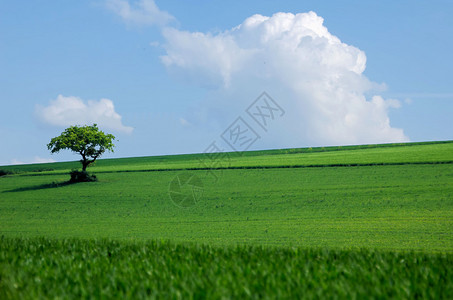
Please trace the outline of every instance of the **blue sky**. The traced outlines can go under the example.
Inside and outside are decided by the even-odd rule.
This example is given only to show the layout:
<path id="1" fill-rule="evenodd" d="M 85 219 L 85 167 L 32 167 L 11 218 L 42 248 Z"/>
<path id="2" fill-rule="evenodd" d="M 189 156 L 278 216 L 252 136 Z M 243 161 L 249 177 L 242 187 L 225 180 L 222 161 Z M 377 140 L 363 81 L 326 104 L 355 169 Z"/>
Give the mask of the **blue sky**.
<path id="1" fill-rule="evenodd" d="M 0 1 L 0 165 L 79 159 L 69 152 L 51 155 L 46 148 L 47 143 L 71 124 L 98 123 L 102 129 L 117 135 L 116 152 L 104 157 L 121 157 L 202 152 L 215 140 L 225 150 L 231 150 L 220 136 L 240 116 L 261 136 L 249 149 L 259 149 L 308 146 L 453 139 L 453 62 L 451 54 L 453 50 L 453 5 L 451 1 L 213 1 L 91 0 L 87 1 L 31 1 L 25 5 L 20 1 Z M 265 131 L 244 111 L 264 90 L 286 111 L 283 116 L 273 119 Z"/>

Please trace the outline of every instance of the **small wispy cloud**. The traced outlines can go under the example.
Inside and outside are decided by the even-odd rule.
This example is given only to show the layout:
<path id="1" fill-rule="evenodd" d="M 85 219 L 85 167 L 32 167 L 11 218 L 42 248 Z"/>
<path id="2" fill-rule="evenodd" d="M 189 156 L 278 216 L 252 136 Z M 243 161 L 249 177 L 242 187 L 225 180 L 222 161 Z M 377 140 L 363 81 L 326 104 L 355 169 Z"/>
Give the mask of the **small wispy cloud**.
<path id="1" fill-rule="evenodd" d="M 139 25 L 151 25 L 164 26 L 176 19 L 173 16 L 166 12 L 159 9 L 153 0 L 141 0 L 136 2 L 132 4 L 125 0 L 107 0 L 105 3 L 106 7 L 121 17 L 125 22 L 134 24 Z"/>
<path id="2" fill-rule="evenodd" d="M 57 161 L 51 158 L 44 158 L 37 156 L 34 157 L 34 158 L 28 161 L 24 161 L 16 159 L 11 159 L 10 162 L 11 165 L 17 165 L 28 164 L 47 163 L 52 163 Z"/>
<path id="3" fill-rule="evenodd" d="M 392 97 L 401 98 L 422 98 L 441 99 L 453 99 L 453 93 L 394 93 L 396 94 L 391 94 Z"/>
<path id="4" fill-rule="evenodd" d="M 186 127 L 191 125 L 190 122 L 189 122 L 184 118 L 180 118 L 179 120 L 181 125 Z"/>

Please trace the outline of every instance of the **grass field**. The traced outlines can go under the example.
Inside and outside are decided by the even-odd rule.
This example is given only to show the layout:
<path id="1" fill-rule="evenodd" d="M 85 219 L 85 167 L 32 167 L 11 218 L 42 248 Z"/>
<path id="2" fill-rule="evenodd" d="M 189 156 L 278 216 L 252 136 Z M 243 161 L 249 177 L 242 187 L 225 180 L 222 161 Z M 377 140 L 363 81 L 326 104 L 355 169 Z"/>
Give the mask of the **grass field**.
<path id="1" fill-rule="evenodd" d="M 351 146 L 303 148 L 242 152 L 230 152 L 218 167 L 229 168 L 299 167 L 367 165 L 378 165 L 429 163 L 453 163 L 453 140 L 444 142 L 437 142 Z M 98 160 L 95 166 L 89 169 L 94 172 L 120 172 L 164 170 L 177 170 L 196 169 L 205 167 L 204 163 L 206 158 L 204 154 L 187 154 L 179 155 L 127 158 Z M 35 164 L 16 166 L 6 166 L 0 167 L 3 170 L 24 173 L 28 172 L 44 174 L 64 174 L 75 168 L 80 168 L 79 161 L 47 164 Z"/>
<path id="2" fill-rule="evenodd" d="M 60 240 L 38 239 L 25 240 L 3 239 L 0 245 L 0 260 L 2 264 L 0 286 L 0 298 L 52 298 L 57 295 L 61 298 L 151 298 L 212 299 L 223 298 L 246 299 L 276 298 L 280 299 L 323 298 L 395 298 L 450 299 L 453 295 L 453 282 L 451 267 L 453 263 L 453 254 L 400 253 L 362 249 L 357 251 L 320 249 L 278 248 L 254 246 L 226 247 L 212 247 L 208 245 L 190 245 L 151 241 L 145 242 L 124 242 L 101 240 L 64 239 Z"/>
<path id="3" fill-rule="evenodd" d="M 27 295 L 64 296 L 66 292 L 77 298 L 88 294 L 138 296 L 158 294 L 178 298 L 268 296 L 298 297 L 306 293 L 314 298 L 329 295 L 350 296 L 451 298 L 453 277 L 453 142 L 291 149 L 234 153 L 215 170 L 204 169 L 200 161 L 206 158 L 201 154 L 100 160 L 91 170 L 100 180 L 92 183 L 65 184 L 69 177 L 66 173 L 79 166 L 76 162 L 0 167 L 8 175 L 0 177 L 0 233 L 2 237 L 0 263 L 0 297 L 15 298 Z M 197 176 L 203 182 L 203 194 L 195 205 L 185 208 L 174 205 L 169 196 L 170 182 L 181 172 Z M 65 286 L 48 282 L 53 276 L 66 280 Z M 115 250 L 118 256 L 105 256 Z M 132 284 L 130 277 L 141 282 Z"/>

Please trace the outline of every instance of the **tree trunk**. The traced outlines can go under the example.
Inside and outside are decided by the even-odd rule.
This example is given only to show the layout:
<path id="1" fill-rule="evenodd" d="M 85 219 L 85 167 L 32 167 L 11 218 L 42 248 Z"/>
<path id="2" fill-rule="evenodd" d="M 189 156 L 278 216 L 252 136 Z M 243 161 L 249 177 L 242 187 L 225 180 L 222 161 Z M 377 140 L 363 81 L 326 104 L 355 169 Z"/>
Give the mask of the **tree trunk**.
<path id="1" fill-rule="evenodd" d="M 88 163 L 85 159 L 83 162 L 82 160 L 82 171 L 86 171 L 87 165 L 88 167 Z"/>
<path id="2" fill-rule="evenodd" d="M 86 153 L 81 153 L 83 152 L 79 153 L 82 155 L 82 161 L 81 159 L 82 167 L 82 171 L 84 171 L 85 172 L 87 167 L 89 164 L 89 162 L 85 154 Z"/>

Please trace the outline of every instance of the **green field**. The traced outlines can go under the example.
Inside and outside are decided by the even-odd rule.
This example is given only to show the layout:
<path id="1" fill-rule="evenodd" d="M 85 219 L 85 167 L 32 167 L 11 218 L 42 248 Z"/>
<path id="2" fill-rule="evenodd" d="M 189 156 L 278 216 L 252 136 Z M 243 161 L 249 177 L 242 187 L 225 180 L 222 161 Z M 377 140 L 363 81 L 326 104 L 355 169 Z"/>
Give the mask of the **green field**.
<path id="1" fill-rule="evenodd" d="M 0 298 L 52 298 L 57 296 L 61 298 L 155 298 L 208 299 L 227 298 L 242 299 L 283 298 L 287 299 L 314 298 L 395 298 L 450 299 L 453 295 L 453 281 L 451 268 L 453 261 L 453 254 L 399 253 L 363 249 L 358 251 L 281 247 L 277 248 L 256 246 L 214 247 L 207 245 L 188 245 L 154 241 L 142 242 L 123 242 L 103 240 L 64 239 L 60 240 L 38 239 L 25 240 L 2 239 L 0 246 L 1 277 L 0 284 Z"/>
<path id="2" fill-rule="evenodd" d="M 254 296 L 287 297 L 341 295 L 354 296 L 451 298 L 453 287 L 453 142 L 291 149 L 232 153 L 215 170 L 207 169 L 199 162 L 207 159 L 201 154 L 99 160 L 90 170 L 98 176 L 99 182 L 67 184 L 69 170 L 79 167 L 77 162 L 0 167 L 8 175 L 0 177 L 0 231 L 1 239 L 0 273 L 0 297 L 14 298 L 26 295 L 64 296 L 66 292 L 76 297 L 94 293 L 99 296 L 122 295 L 135 297 L 159 295 L 180 298 L 210 298 Z M 195 205 L 183 208 L 170 201 L 169 184 L 177 175 L 186 173 L 197 176 L 203 183 L 203 193 Z M 67 284 L 46 289 L 46 284 L 52 276 L 61 277 Z M 116 251 L 119 256 L 105 257 L 109 251 Z M 141 282 L 129 282 L 128 275 Z M 159 277 L 162 283 L 155 283 L 154 277 Z M 85 276 L 95 276 L 89 281 Z M 113 265 L 107 263 L 114 258 Z"/>

